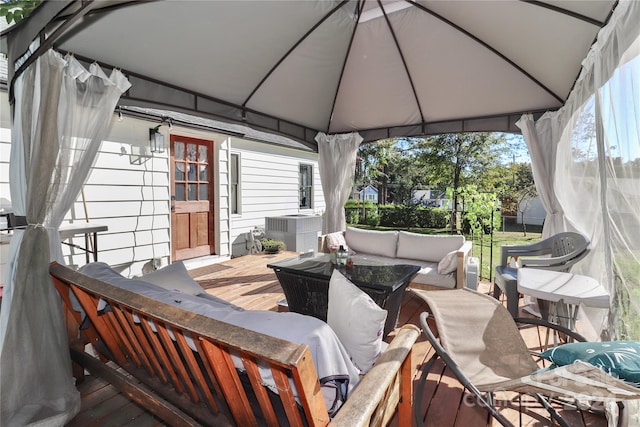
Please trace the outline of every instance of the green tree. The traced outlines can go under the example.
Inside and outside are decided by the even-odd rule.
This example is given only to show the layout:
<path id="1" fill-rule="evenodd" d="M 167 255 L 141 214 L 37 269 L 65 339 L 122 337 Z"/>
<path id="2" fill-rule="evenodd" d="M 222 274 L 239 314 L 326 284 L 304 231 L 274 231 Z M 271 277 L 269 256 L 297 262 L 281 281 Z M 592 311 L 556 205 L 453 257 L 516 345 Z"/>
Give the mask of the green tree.
<path id="1" fill-rule="evenodd" d="M 486 234 L 490 234 L 492 230 L 500 227 L 500 215 L 494 215 L 499 205 L 496 193 L 482 192 L 478 191 L 478 186 L 470 184 L 458 189 L 459 196 L 462 200 L 464 208 L 463 213 L 463 218 L 469 229 L 471 236 Z M 451 188 L 447 190 L 448 197 L 453 197 Z"/>
<path id="2" fill-rule="evenodd" d="M 363 187 L 370 184 L 375 186 L 378 190 L 378 203 L 386 203 L 387 197 L 388 171 L 388 164 L 394 150 L 395 140 L 391 139 L 387 139 L 361 145 L 359 149 L 358 155 L 361 165 L 361 179 L 356 182 L 356 186 Z"/>
<path id="3" fill-rule="evenodd" d="M 423 188 L 429 184 L 427 180 L 427 167 L 422 161 L 418 154 L 414 149 L 415 140 L 403 140 L 396 148 L 394 161 L 388 167 L 390 182 L 389 181 L 390 200 L 398 204 L 410 205 L 415 203 L 413 196 L 415 190 Z"/>
<path id="4" fill-rule="evenodd" d="M 506 141 L 503 135 L 494 133 L 461 133 L 459 134 L 446 134 L 429 137 L 416 144 L 415 148 L 419 153 L 419 157 L 424 164 L 428 165 L 428 174 L 427 178 L 430 185 L 442 188 L 452 187 L 454 211 L 458 206 L 459 188 L 465 185 L 482 181 L 490 169 L 497 163 L 501 153 L 505 146 Z M 451 220 L 451 231 L 455 231 L 457 221 Z M 490 183 L 482 183 L 482 187 L 490 186 Z"/>
<path id="5" fill-rule="evenodd" d="M 29 15 L 43 0 L 3 0 L 0 3 L 0 16 L 4 16 L 7 24 L 17 23 Z"/>
<path id="6" fill-rule="evenodd" d="M 361 145 L 358 154 L 361 166 L 360 171 L 360 179 L 356 181 L 356 186 L 374 185 L 378 190 L 378 200 L 380 204 L 391 202 L 407 204 L 411 202 L 413 191 L 426 184 L 426 176 L 425 167 L 413 148 L 416 141 L 422 140 L 406 139 L 399 140 L 393 139 L 386 139 L 372 143 Z"/>

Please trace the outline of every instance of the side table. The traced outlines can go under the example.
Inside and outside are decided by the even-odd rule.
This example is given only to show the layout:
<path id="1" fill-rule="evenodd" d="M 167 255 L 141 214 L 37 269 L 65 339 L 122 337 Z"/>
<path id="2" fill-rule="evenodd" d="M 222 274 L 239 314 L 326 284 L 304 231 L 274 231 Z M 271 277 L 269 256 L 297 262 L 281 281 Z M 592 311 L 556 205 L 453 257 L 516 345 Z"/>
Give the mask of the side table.
<path id="1" fill-rule="evenodd" d="M 81 250 L 85 252 L 86 263 L 90 263 L 90 254 L 93 254 L 93 261 L 97 263 L 98 257 L 98 247 L 97 238 L 98 232 L 108 231 L 108 226 L 99 224 L 76 222 L 78 223 L 64 224 L 59 228 L 60 238 L 63 240 L 61 243 Z M 84 247 L 75 244 L 70 242 L 63 241 L 78 235 L 84 235 Z M 89 236 L 93 235 L 92 246 L 90 244 Z"/>
<path id="2" fill-rule="evenodd" d="M 606 289 L 596 280 L 590 277 L 571 273 L 529 268 L 519 268 L 517 274 L 517 288 L 518 292 L 534 297 L 540 300 L 549 302 L 551 306 L 550 310 L 540 310 L 543 317 L 557 315 L 557 305 L 563 303 L 569 305 L 568 328 L 574 329 L 577 312 L 580 303 L 590 307 L 607 309 L 610 305 L 610 296 Z"/>

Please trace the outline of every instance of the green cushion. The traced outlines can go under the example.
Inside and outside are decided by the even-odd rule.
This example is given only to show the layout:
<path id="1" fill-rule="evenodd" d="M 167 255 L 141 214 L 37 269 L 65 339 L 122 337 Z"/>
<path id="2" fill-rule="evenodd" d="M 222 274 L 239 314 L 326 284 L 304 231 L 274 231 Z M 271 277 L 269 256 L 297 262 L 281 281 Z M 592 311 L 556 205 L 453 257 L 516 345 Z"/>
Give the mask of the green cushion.
<path id="1" fill-rule="evenodd" d="M 541 354 L 542 357 L 550 361 L 555 365 L 562 366 L 570 364 L 577 360 L 584 361 L 600 368 L 612 375 L 636 386 L 640 386 L 640 342 L 632 341 L 611 341 L 607 342 L 580 342 L 565 344 L 546 351 Z"/>

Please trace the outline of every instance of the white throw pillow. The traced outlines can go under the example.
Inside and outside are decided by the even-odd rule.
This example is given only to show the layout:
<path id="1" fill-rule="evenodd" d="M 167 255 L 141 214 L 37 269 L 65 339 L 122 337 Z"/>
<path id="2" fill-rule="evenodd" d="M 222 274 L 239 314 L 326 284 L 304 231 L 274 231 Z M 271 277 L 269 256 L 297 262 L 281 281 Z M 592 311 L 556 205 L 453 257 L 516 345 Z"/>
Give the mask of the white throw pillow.
<path id="1" fill-rule="evenodd" d="M 180 261 L 179 262 L 175 262 L 163 268 L 144 275 L 138 279 L 156 285 L 170 291 L 178 291 L 186 294 L 195 295 L 201 294 L 206 291 L 189 275 L 184 263 Z"/>
<path id="2" fill-rule="evenodd" d="M 345 239 L 350 248 L 357 253 L 363 253 L 388 257 L 392 258 L 396 257 L 398 235 L 398 231 L 386 231 L 366 230 L 350 227 L 345 230 Z"/>
<path id="3" fill-rule="evenodd" d="M 438 265 L 438 274 L 448 274 L 453 272 L 457 270 L 457 251 L 452 251 L 445 255 L 441 260 Z"/>
<path id="4" fill-rule="evenodd" d="M 330 233 L 325 236 L 327 243 L 327 249 L 331 249 L 332 246 L 336 248 L 337 251 L 341 245 L 346 250 L 352 255 L 356 253 L 346 244 L 345 238 L 343 232 L 333 232 L 335 233 Z"/>
<path id="5" fill-rule="evenodd" d="M 388 311 L 379 307 L 370 297 L 351 282 L 337 270 L 333 270 L 329 285 L 327 323 L 335 332 L 350 356 L 354 364 L 363 374 L 369 371 L 383 350 L 383 344 L 382 340 L 384 327 Z"/>

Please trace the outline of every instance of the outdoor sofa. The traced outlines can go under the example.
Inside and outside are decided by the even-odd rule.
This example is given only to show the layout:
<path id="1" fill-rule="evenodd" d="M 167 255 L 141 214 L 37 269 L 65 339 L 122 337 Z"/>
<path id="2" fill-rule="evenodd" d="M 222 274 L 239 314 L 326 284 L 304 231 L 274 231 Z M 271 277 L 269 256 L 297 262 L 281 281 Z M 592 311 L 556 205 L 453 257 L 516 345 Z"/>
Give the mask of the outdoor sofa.
<path id="1" fill-rule="evenodd" d="M 379 357 L 365 374 L 356 367 L 332 328 L 316 318 L 295 313 L 246 310 L 208 294 L 189 276 L 181 262 L 138 279 L 127 279 L 103 263 L 91 263 L 77 271 L 53 262 L 49 272 L 65 306 L 72 358 L 79 366 L 73 374 L 80 378 L 85 370 L 105 378 L 129 397 L 171 425 L 271 425 L 346 426 L 385 425 L 397 413 L 399 425 L 410 423 L 412 390 L 411 367 L 411 347 L 421 332 L 410 324 L 399 329 L 390 344 L 381 343 Z M 99 358 L 91 357 L 84 351 L 87 342 L 92 344 Z M 113 368 L 122 368 L 134 378 L 124 376 Z"/>
<path id="2" fill-rule="evenodd" d="M 321 252 L 327 252 L 342 245 L 346 246 L 354 263 L 359 264 L 408 264 L 419 265 L 421 269 L 412 280 L 409 286 L 417 289 L 434 290 L 462 288 L 466 285 L 467 264 L 472 248 L 472 242 L 466 242 L 463 235 L 433 235 L 421 234 L 403 231 L 387 231 L 367 230 L 350 227 L 343 232 L 337 232 L 319 236 L 317 249 Z"/>

